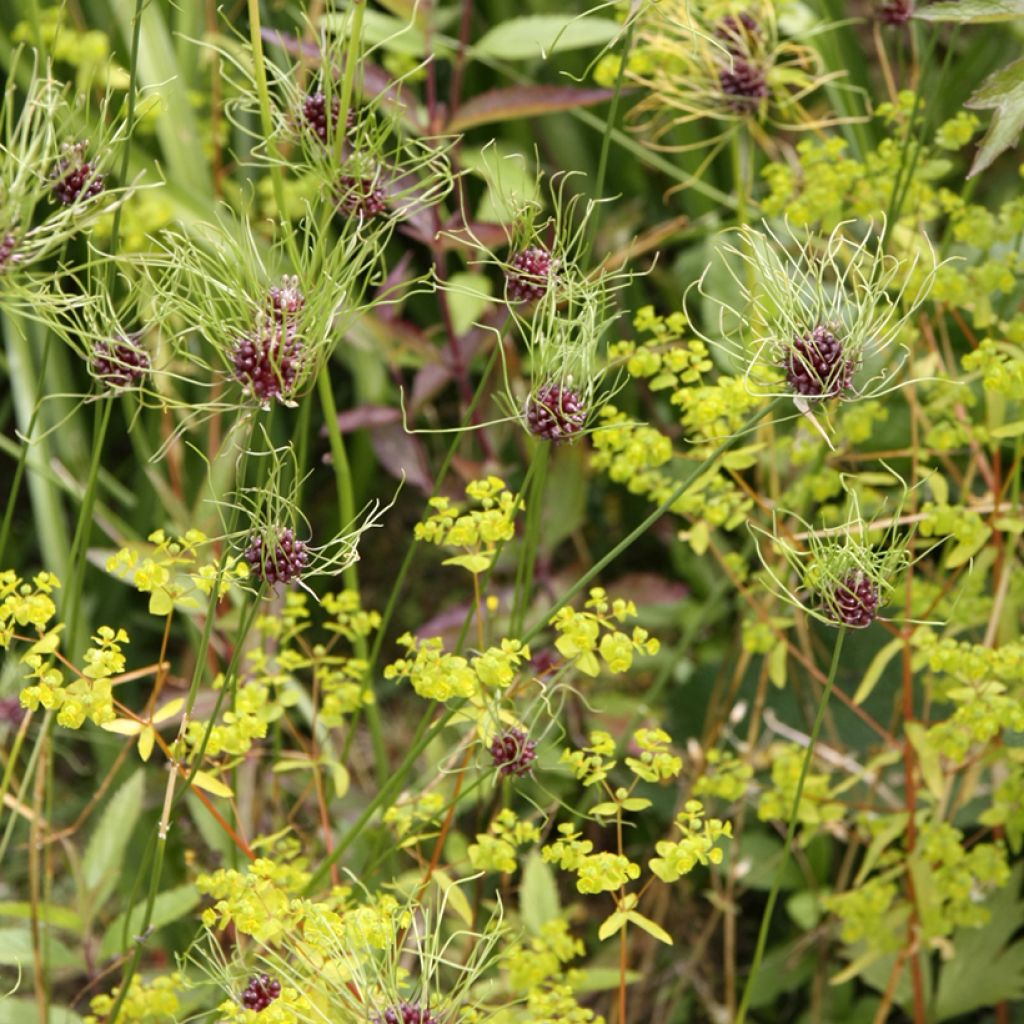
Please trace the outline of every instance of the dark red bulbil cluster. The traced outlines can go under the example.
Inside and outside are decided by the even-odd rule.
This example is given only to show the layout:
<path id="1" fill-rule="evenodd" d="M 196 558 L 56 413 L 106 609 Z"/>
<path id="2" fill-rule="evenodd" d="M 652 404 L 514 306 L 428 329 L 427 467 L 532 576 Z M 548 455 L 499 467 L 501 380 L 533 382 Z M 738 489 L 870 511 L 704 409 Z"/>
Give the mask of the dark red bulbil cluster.
<path id="1" fill-rule="evenodd" d="M 257 1012 L 265 1009 L 281 994 L 281 986 L 279 982 L 270 978 L 266 973 L 251 978 L 247 986 L 242 992 L 241 1001 L 244 1008 Z"/>
<path id="2" fill-rule="evenodd" d="M 843 343 L 830 328 L 821 324 L 807 334 L 794 340 L 792 348 L 787 351 L 782 367 L 791 390 L 802 396 L 817 399 L 822 399 L 840 396 L 851 389 L 857 362 L 846 354 Z"/>
<path id="3" fill-rule="evenodd" d="M 305 305 L 305 297 L 300 287 L 298 278 L 294 276 L 285 276 L 282 280 L 281 285 L 271 287 L 268 293 L 268 301 L 271 315 L 276 322 L 282 324 L 287 322 L 294 324 L 299 314 Z"/>
<path id="4" fill-rule="evenodd" d="M 108 388 L 120 390 L 136 386 L 151 368 L 151 362 L 148 354 L 133 337 L 123 337 L 117 339 L 100 341 L 95 344 L 90 359 L 90 368 L 93 376 Z"/>
<path id="5" fill-rule="evenodd" d="M 14 234 L 10 233 L 5 233 L 0 240 L 0 272 L 2 272 L 15 260 L 15 253 L 17 246 L 17 240 Z"/>
<path id="6" fill-rule="evenodd" d="M 276 538 L 272 547 L 264 542 L 264 535 L 258 532 L 252 536 L 244 553 L 244 557 L 253 576 L 257 579 L 271 586 L 289 583 L 301 577 L 309 563 L 310 555 L 308 545 L 300 539 L 296 538 L 292 528 L 285 527 L 276 531 Z"/>
<path id="7" fill-rule="evenodd" d="M 764 70 L 757 64 L 737 56 L 729 67 L 723 68 L 719 73 L 719 85 L 726 98 L 726 104 L 733 113 L 747 115 L 754 113 L 761 104 L 769 95 L 768 83 Z"/>
<path id="8" fill-rule="evenodd" d="M 903 25 L 912 18 L 914 7 L 913 0 L 882 0 L 877 9 L 878 18 L 884 25 Z"/>
<path id="9" fill-rule="evenodd" d="M 759 37 L 759 27 L 755 18 L 749 12 L 742 12 L 737 15 L 727 15 L 718 22 L 714 30 L 715 36 L 724 43 L 727 50 L 734 56 L 750 51 L 752 43 L 756 42 Z"/>
<path id="10" fill-rule="evenodd" d="M 378 1020 L 383 1024 L 441 1024 L 440 1019 L 436 1016 L 426 1007 L 404 1001 L 396 1008 L 388 1008 Z"/>
<path id="11" fill-rule="evenodd" d="M 290 397 L 300 370 L 304 354 L 304 345 L 291 325 L 269 322 L 264 324 L 252 335 L 238 341 L 232 354 L 232 365 L 235 377 L 251 395 L 265 406 L 272 399 L 286 402 Z"/>
<path id="12" fill-rule="evenodd" d="M 315 133 L 322 143 L 326 145 L 328 141 L 328 131 L 327 100 L 323 92 L 319 91 L 308 95 L 303 104 L 302 115 L 307 126 Z M 331 131 L 336 130 L 339 118 L 340 106 L 340 96 L 333 95 L 330 103 L 331 115 Z M 353 110 L 349 108 L 346 118 L 346 130 L 350 131 L 354 123 L 355 115 Z"/>
<path id="13" fill-rule="evenodd" d="M 89 200 L 104 190 L 104 179 L 86 158 L 84 144 L 80 143 L 65 147 L 64 154 L 49 174 L 52 181 L 52 193 L 55 199 L 65 205 L 70 206 L 82 199 Z"/>
<path id="14" fill-rule="evenodd" d="M 383 189 L 371 178 L 359 178 L 345 175 L 340 178 L 338 193 L 338 208 L 341 213 L 350 216 L 357 216 L 365 220 L 371 219 L 386 211 L 386 195 Z"/>
<path id="15" fill-rule="evenodd" d="M 580 395 L 571 387 L 550 384 L 541 387 L 527 402 L 526 413 L 526 424 L 530 434 L 555 443 L 572 439 L 584 429 L 587 412 Z"/>
<path id="16" fill-rule="evenodd" d="M 827 614 L 836 622 L 852 628 L 865 628 L 875 620 L 879 604 L 879 587 L 864 571 L 854 570 L 845 576 L 843 580 L 834 585 L 830 598 L 826 603 Z"/>
<path id="17" fill-rule="evenodd" d="M 498 769 L 501 776 L 506 777 L 512 775 L 521 776 L 529 772 L 536 757 L 536 744 L 521 730 L 512 728 L 505 731 L 493 740 L 490 749 L 493 762 Z"/>
<path id="18" fill-rule="evenodd" d="M 539 300 L 547 293 L 554 264 L 550 253 L 540 247 L 532 246 L 515 254 L 510 260 L 506 274 L 508 296 L 515 302 L 530 302 Z"/>

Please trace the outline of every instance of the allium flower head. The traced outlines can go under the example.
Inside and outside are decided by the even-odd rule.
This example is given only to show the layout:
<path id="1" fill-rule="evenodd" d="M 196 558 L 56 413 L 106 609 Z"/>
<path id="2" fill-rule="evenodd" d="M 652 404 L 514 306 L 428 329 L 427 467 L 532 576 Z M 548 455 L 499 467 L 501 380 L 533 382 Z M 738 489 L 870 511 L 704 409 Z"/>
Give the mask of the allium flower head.
<path id="1" fill-rule="evenodd" d="M 0 275 L 11 264 L 16 260 L 17 238 L 12 232 L 4 232 L 0 237 Z"/>
<path id="2" fill-rule="evenodd" d="M 251 978 L 241 995 L 241 1001 L 244 1008 L 260 1013 L 281 995 L 281 984 L 276 980 L 272 979 L 265 973 Z"/>
<path id="3" fill-rule="evenodd" d="M 583 431 L 587 420 L 587 410 L 582 396 L 568 382 L 564 385 L 550 384 L 543 385 L 527 399 L 526 412 L 526 422 L 529 432 L 539 438 L 557 443 L 571 440 Z"/>
<path id="4" fill-rule="evenodd" d="M 755 395 L 790 395 L 802 411 L 829 398 L 848 400 L 891 389 L 906 357 L 892 352 L 913 313 L 928 296 L 935 276 L 936 264 L 929 250 L 908 260 L 887 255 L 869 227 L 859 239 L 844 234 L 851 225 L 842 223 L 828 237 L 811 234 L 780 236 L 767 226 L 762 230 L 746 226 L 736 231 L 737 243 L 724 242 L 720 254 L 735 285 L 728 300 L 706 292 L 704 279 L 698 289 L 719 311 L 714 336 L 704 334 L 706 343 L 724 347 L 744 370 L 747 384 Z M 932 262 L 919 271 L 919 261 Z"/>
<path id="5" fill-rule="evenodd" d="M 232 369 L 235 377 L 245 390 L 266 409 L 274 398 L 283 404 L 293 404 L 295 385 L 302 367 L 305 345 L 291 324 L 268 320 L 261 323 L 250 335 L 238 339 L 232 353 Z"/>
<path id="6" fill-rule="evenodd" d="M 305 297 L 301 289 L 298 277 L 294 275 L 287 275 L 282 278 L 280 286 L 274 286 L 269 289 L 268 296 L 269 310 L 273 319 L 282 324 L 289 322 L 294 323 L 305 304 Z"/>
<path id="7" fill-rule="evenodd" d="M 896 526 L 874 529 L 861 518 L 857 497 L 851 493 L 848 519 L 840 526 L 815 530 L 797 516 L 792 517 L 805 528 L 798 533 L 807 546 L 800 547 L 779 532 L 767 535 L 773 550 L 783 558 L 781 564 L 771 561 L 758 543 L 759 553 L 775 590 L 782 599 L 805 610 L 807 614 L 828 625 L 862 629 L 871 625 L 895 593 L 901 576 L 911 562 L 908 550 L 910 537 L 899 533 Z M 895 523 L 899 516 L 892 516 L 889 523 Z"/>
<path id="8" fill-rule="evenodd" d="M 249 566 L 252 576 L 272 587 L 278 584 L 287 584 L 300 579 L 310 560 L 310 550 L 306 542 L 296 537 L 290 526 L 253 534 L 243 555 Z"/>
<path id="9" fill-rule="evenodd" d="M 93 377 L 110 390 L 123 390 L 137 385 L 151 368 L 151 361 L 149 355 L 139 343 L 138 335 L 129 335 L 110 340 L 99 340 L 94 344 L 90 360 L 90 370 Z"/>
<path id="10" fill-rule="evenodd" d="M 903 25 L 913 16 L 914 6 L 913 0 L 880 0 L 877 6 L 876 11 L 879 21 L 887 25 Z"/>
<path id="11" fill-rule="evenodd" d="M 555 262 L 546 250 L 538 246 L 534 245 L 520 251 L 511 258 L 506 273 L 506 286 L 509 299 L 518 302 L 530 302 L 539 300 L 545 295 L 550 285 Z"/>
<path id="12" fill-rule="evenodd" d="M 776 129 L 807 129 L 821 126 L 802 105 L 805 98 L 836 75 L 826 73 L 819 55 L 808 45 L 780 38 L 773 4 L 767 0 L 751 0 L 744 9 L 721 13 L 724 5 L 702 0 L 664 0 L 644 7 L 638 15 L 637 43 L 625 67 L 625 79 L 646 93 L 631 113 L 637 128 L 655 149 L 680 150 L 690 147 L 667 138 L 680 126 L 701 118 L 720 123 L 719 143 L 743 125 L 763 124 Z M 602 82 L 606 81 L 610 67 L 605 67 Z M 695 145 L 708 146 L 704 138 Z"/>
<path id="13" fill-rule="evenodd" d="M 522 776 L 530 771 L 536 758 L 536 745 L 521 729 L 509 728 L 495 737 L 489 748 L 493 763 L 502 777 L 513 775 Z"/>
<path id="14" fill-rule="evenodd" d="M 442 1024 L 441 1019 L 433 1014 L 428 1007 L 404 1001 L 396 1007 L 386 1009 L 377 1019 L 382 1024 Z"/>
<path id="15" fill-rule="evenodd" d="M 388 208 L 385 191 L 373 178 L 341 175 L 337 191 L 339 211 L 346 216 L 369 220 L 378 216 Z"/>
<path id="16" fill-rule="evenodd" d="M 87 156 L 87 144 L 83 142 L 66 145 L 62 155 L 51 171 L 52 190 L 55 200 L 69 207 L 81 200 L 88 200 L 100 194 L 104 188 L 104 178 Z"/>

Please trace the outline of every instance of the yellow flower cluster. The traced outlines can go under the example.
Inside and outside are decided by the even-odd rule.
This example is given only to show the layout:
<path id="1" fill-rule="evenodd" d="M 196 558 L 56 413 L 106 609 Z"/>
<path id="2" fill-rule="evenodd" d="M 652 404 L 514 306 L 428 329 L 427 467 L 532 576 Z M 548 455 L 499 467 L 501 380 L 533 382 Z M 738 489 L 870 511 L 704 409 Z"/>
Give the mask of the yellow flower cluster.
<path id="1" fill-rule="evenodd" d="M 513 538 L 515 534 L 514 517 L 524 506 L 521 500 L 507 489 L 504 481 L 494 475 L 471 483 L 465 489 L 466 497 L 478 507 L 469 507 L 455 503 L 443 496 L 430 499 L 429 504 L 434 511 L 423 523 L 417 524 L 414 532 L 416 539 L 440 546 L 463 549 L 465 553 L 446 559 L 443 564 L 460 566 L 475 574 L 487 571 L 493 563 L 499 545 Z"/>
<path id="2" fill-rule="evenodd" d="M 175 1021 L 181 1006 L 177 993 L 184 985 L 184 976 L 176 972 L 170 975 L 157 977 L 147 984 L 137 976 L 132 978 L 118 1019 L 126 1024 L 148 1024 L 155 1021 Z M 104 1024 L 116 1001 L 120 989 L 116 988 L 109 994 L 96 995 L 90 1002 L 91 1014 L 84 1017 L 84 1024 Z"/>
<path id="3" fill-rule="evenodd" d="M 129 547 L 122 548 L 107 560 L 106 571 L 123 578 L 128 577 L 139 592 L 150 594 L 148 609 L 151 614 L 162 616 L 170 614 L 174 609 L 197 609 L 202 606 L 193 594 L 210 595 L 217 580 L 219 570 L 217 561 L 200 564 L 198 551 L 209 540 L 201 530 L 190 529 L 180 538 L 171 538 L 161 529 L 149 534 L 148 541 L 156 547 L 144 556 L 137 549 Z M 232 582 L 248 578 L 248 566 L 243 559 L 230 558 L 225 562 L 218 589 L 218 599 L 229 593 Z"/>
<path id="4" fill-rule="evenodd" d="M 505 808 L 495 818 L 488 833 L 477 834 L 476 843 L 469 845 L 468 853 L 473 869 L 499 872 L 509 874 L 515 871 L 518 865 L 517 847 L 540 841 L 541 834 L 538 828 L 530 822 L 521 821 L 511 809 Z"/>
<path id="5" fill-rule="evenodd" d="M 649 865 L 653 873 L 664 882 L 671 883 L 693 870 L 699 864 L 705 865 L 722 863 L 723 850 L 715 844 L 722 838 L 732 838 L 731 823 L 712 818 L 705 818 L 703 804 L 697 800 L 689 800 L 676 818 L 676 825 L 682 833 L 681 839 L 659 841 L 655 847 L 658 856 L 650 860 Z"/>
<path id="6" fill-rule="evenodd" d="M 584 611 L 577 611 L 569 607 L 562 607 L 550 621 L 559 635 L 555 642 L 557 650 L 581 672 L 591 677 L 598 676 L 601 660 L 611 673 L 624 673 L 631 668 L 635 654 L 656 654 L 660 643 L 641 627 L 634 627 L 630 635 L 616 629 L 616 624 L 637 617 L 635 602 L 619 599 L 609 602 L 605 589 L 598 587 L 590 590 Z"/>
<path id="7" fill-rule="evenodd" d="M 408 633 L 398 639 L 412 657 L 399 659 L 384 668 L 384 676 L 388 679 L 408 678 L 416 693 L 425 698 L 443 702 L 454 698 L 471 699 L 479 697 L 486 690 L 506 689 L 513 682 L 521 663 L 530 659 L 530 649 L 517 640 L 502 639 L 498 646 L 489 648 L 471 659 L 445 652 L 441 637 L 418 638 Z"/>

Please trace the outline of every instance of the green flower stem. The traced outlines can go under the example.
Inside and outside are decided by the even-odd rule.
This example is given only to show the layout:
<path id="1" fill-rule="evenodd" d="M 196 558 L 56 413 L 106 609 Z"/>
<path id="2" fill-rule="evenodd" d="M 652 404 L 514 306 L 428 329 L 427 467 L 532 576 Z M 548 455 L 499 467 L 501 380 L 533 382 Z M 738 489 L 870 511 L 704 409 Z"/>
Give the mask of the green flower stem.
<path id="1" fill-rule="evenodd" d="M 5 564 L 6 549 L 21 484 L 25 472 L 32 436 L 38 420 L 42 404 L 37 401 L 32 412 L 25 433 L 26 440 L 20 447 L 17 463 L 8 493 L 2 525 L 0 529 L 0 568 Z M 53 342 L 53 335 L 46 331 L 37 379 L 40 383 L 45 381 L 48 364 Z"/>
<path id="2" fill-rule="evenodd" d="M 431 726 L 435 708 L 433 703 L 421 719 L 405 757 L 399 766 L 390 776 L 353 825 L 348 829 L 330 854 L 325 857 L 303 890 L 304 895 L 310 895 L 327 876 L 331 868 L 339 859 L 381 807 L 387 806 L 400 791 L 411 768 L 421 753 L 446 726 L 463 705 L 465 701 L 459 701 L 445 711 L 442 717 Z"/>
<path id="3" fill-rule="evenodd" d="M 47 710 L 42 725 L 34 743 L 17 796 L 19 804 L 23 804 L 44 740 L 48 734 L 53 711 Z M 3 780 L 0 784 L 0 808 L 8 789 L 16 762 L 27 731 L 30 716 L 27 716 L 17 736 L 6 767 Z M 0 864 L 2 864 L 18 817 L 17 812 L 12 808 L 0 845 Z"/>
<path id="4" fill-rule="evenodd" d="M 773 882 L 761 921 L 754 957 L 734 1024 L 743 1024 L 752 994 L 754 982 L 759 972 L 765 951 L 772 916 L 781 886 L 782 879 L 789 860 L 793 841 L 798 823 L 798 814 L 804 786 L 829 700 L 838 672 L 846 629 L 844 625 L 839 629 L 833 650 L 831 667 L 819 702 L 815 719 L 801 767 L 789 820 L 782 857 L 776 869 Z"/>
<path id="5" fill-rule="evenodd" d="M 522 638 L 523 643 L 529 643 L 545 626 L 551 618 L 604 569 L 646 532 L 692 485 L 744 436 L 752 430 L 785 399 L 781 396 L 775 398 L 750 419 L 741 430 L 727 438 L 704 459 L 691 473 L 678 484 L 667 498 L 632 531 L 609 552 L 599 560 L 573 584 L 557 602 L 548 609 L 544 616 L 531 626 Z"/>
<path id="6" fill-rule="evenodd" d="M 345 446 L 338 423 L 338 415 L 329 372 L 329 365 L 326 361 L 316 379 L 325 423 L 331 448 L 339 511 L 339 524 L 341 531 L 354 528 L 356 515 L 353 485 L 350 466 Z M 378 785 L 383 784 L 389 773 L 388 757 L 378 705 L 375 701 L 366 707 L 367 722 L 370 729 Z M 344 568 L 343 577 L 345 587 L 359 594 L 360 588 L 357 568 L 355 562 Z M 366 637 L 357 636 L 354 645 L 357 658 L 366 662 L 368 651 Z"/>
<path id="7" fill-rule="evenodd" d="M 542 523 L 543 498 L 549 462 L 551 443 L 539 439 L 535 444 L 530 471 L 535 474 L 530 486 L 527 501 L 527 511 L 523 542 L 516 575 L 513 609 L 510 626 L 511 635 L 516 636 L 521 632 L 530 597 Z"/>
<path id="8" fill-rule="evenodd" d="M 261 126 L 270 157 L 270 173 L 274 196 L 290 256 L 297 270 L 301 263 L 293 227 L 287 213 L 283 177 L 274 139 L 274 129 L 262 42 L 259 0 L 248 0 L 248 10 L 251 44 L 260 110 Z"/>
<path id="9" fill-rule="evenodd" d="M 65 592 L 64 615 L 67 625 L 66 652 L 73 660 L 82 648 L 79 635 L 81 627 L 81 602 L 87 565 L 87 552 L 101 459 L 109 426 L 114 400 L 108 397 L 100 400 L 96 415 L 96 424 L 92 441 L 90 463 L 69 556 L 69 578 Z"/>

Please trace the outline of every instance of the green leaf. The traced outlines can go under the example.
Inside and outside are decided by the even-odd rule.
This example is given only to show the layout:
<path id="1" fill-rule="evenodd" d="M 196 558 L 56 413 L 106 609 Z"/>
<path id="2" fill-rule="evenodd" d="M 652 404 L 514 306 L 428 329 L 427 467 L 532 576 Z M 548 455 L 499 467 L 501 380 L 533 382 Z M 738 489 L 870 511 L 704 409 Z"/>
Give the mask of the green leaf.
<path id="1" fill-rule="evenodd" d="M 151 922 L 152 929 L 158 929 L 183 917 L 194 909 L 200 903 L 200 894 L 193 884 L 186 884 L 160 893 L 155 897 Z M 122 952 L 121 944 L 125 928 L 126 914 L 121 913 L 105 931 L 100 948 L 100 956 L 105 959 Z M 146 900 L 142 900 L 131 909 L 128 926 L 128 941 L 141 930 L 145 912 Z"/>
<path id="2" fill-rule="evenodd" d="M 992 437 L 1005 438 L 1017 437 L 1024 434 L 1024 420 L 1019 420 L 1014 422 L 1000 426 L 991 430 Z"/>
<path id="3" fill-rule="evenodd" d="M 39 1014 L 38 1005 L 35 999 L 31 997 L 19 997 L 2 1000 L 3 1021 L 7 1024 L 39 1024 Z M 78 1014 L 67 1008 L 50 1005 L 47 1010 L 47 1024 L 83 1024 L 82 1018 Z"/>
<path id="4" fill-rule="evenodd" d="M 614 935 L 623 928 L 627 920 L 627 915 L 619 910 L 611 914 L 601 925 L 598 934 L 599 941 L 604 941 Z"/>
<path id="5" fill-rule="evenodd" d="M 461 133 L 471 127 L 514 119 L 537 117 L 553 113 L 592 105 L 610 100 L 614 94 L 614 90 L 609 89 L 546 85 L 530 85 L 493 89 L 476 96 L 459 107 L 447 130 Z"/>
<path id="6" fill-rule="evenodd" d="M 123 859 L 133 831 L 142 811 L 144 794 L 144 773 L 139 769 L 114 793 L 97 822 L 89 839 L 83 861 L 83 877 L 87 890 L 95 894 L 97 906 L 112 887 L 120 875 Z"/>
<path id="7" fill-rule="evenodd" d="M 904 731 L 914 748 L 925 784 L 929 791 L 936 800 L 941 802 L 945 796 L 947 785 L 942 769 L 939 752 L 929 743 L 926 729 L 920 722 L 904 722 Z"/>
<path id="8" fill-rule="evenodd" d="M 945 564 L 946 569 L 956 568 L 964 564 L 974 557 L 987 542 L 992 532 L 991 527 L 984 525 L 978 530 L 977 535 L 953 547 L 946 557 Z"/>
<path id="9" fill-rule="evenodd" d="M 537 850 L 531 850 L 526 859 L 523 869 L 519 895 L 520 913 L 524 922 L 532 934 L 539 935 L 544 924 L 559 917 L 561 912 L 557 883 L 551 866 L 545 862 Z"/>
<path id="10" fill-rule="evenodd" d="M 662 928 L 653 921 L 635 911 L 630 911 L 625 914 L 629 922 L 634 924 L 653 937 L 665 944 L 669 945 L 673 945 L 673 941 L 670 935 Z"/>
<path id="11" fill-rule="evenodd" d="M 11 967 L 21 965 L 23 970 L 33 962 L 33 947 L 29 925 L 0 928 L 0 965 Z M 85 971 L 83 959 L 54 937 L 50 935 L 47 939 L 47 964 L 55 970 L 73 969 Z M 7 1020 L 1 1014 L 0 1019 Z"/>
<path id="12" fill-rule="evenodd" d="M 75 910 L 51 904 L 40 904 L 38 908 L 40 920 L 50 925 L 67 930 L 81 932 L 83 928 L 82 918 Z M 8 901 L 0 903 L 0 917 L 9 917 L 26 920 L 30 919 L 32 915 L 32 908 L 30 902 L 18 902 Z"/>
<path id="13" fill-rule="evenodd" d="M 998 70 L 988 77 L 964 105 L 971 109 L 992 109 L 993 115 L 988 130 L 981 142 L 968 176 L 972 177 L 991 165 L 1000 154 L 1016 144 L 1024 126 L 1024 57 Z"/>
<path id="14" fill-rule="evenodd" d="M 885 645 L 877 652 L 864 674 L 858 687 L 853 697 L 853 702 L 858 705 L 862 704 L 872 692 L 889 662 L 902 648 L 904 642 L 902 638 L 896 638 Z"/>
<path id="15" fill-rule="evenodd" d="M 617 37 L 622 30 L 622 25 L 611 19 L 592 16 L 550 15 L 529 15 L 508 20 L 494 27 L 483 36 L 472 49 L 473 55 L 492 57 L 504 60 L 526 59 L 549 56 L 562 51 L 604 45 Z"/>
<path id="16" fill-rule="evenodd" d="M 1024 919 L 1024 903 L 1019 896 L 1024 868 L 1018 865 L 1008 887 L 990 896 L 986 903 L 991 915 L 989 922 L 981 929 L 959 928 L 953 935 L 954 957 L 943 964 L 939 977 L 933 1014 L 936 1020 L 941 1021 L 1001 1002 L 1017 1004 L 1024 998 L 1024 940 L 1011 944 L 1012 937 Z"/>
<path id="17" fill-rule="evenodd" d="M 435 870 L 432 877 L 434 881 L 445 895 L 447 905 L 451 907 L 467 927 L 471 928 L 473 924 L 473 913 L 472 908 L 461 886 L 442 870 Z"/>
<path id="18" fill-rule="evenodd" d="M 459 335 L 465 334 L 491 305 L 492 283 L 484 273 L 461 272 L 451 275 L 445 290 L 448 296 L 454 330 Z"/>
<path id="19" fill-rule="evenodd" d="M 1024 0 L 945 0 L 945 2 L 933 3 L 914 12 L 914 17 L 922 20 L 981 24 L 1006 21 L 1024 17 Z"/>
<path id="20" fill-rule="evenodd" d="M 216 796 L 224 798 L 229 798 L 234 795 L 231 788 L 211 774 L 204 771 L 197 771 L 193 777 L 192 783 L 195 788 L 204 790 Z"/>
<path id="21" fill-rule="evenodd" d="M 483 554 L 468 554 L 466 555 L 456 556 L 446 559 L 441 563 L 444 565 L 454 565 L 464 568 L 475 575 L 485 572 L 489 569 L 493 559 L 493 555 Z"/>

